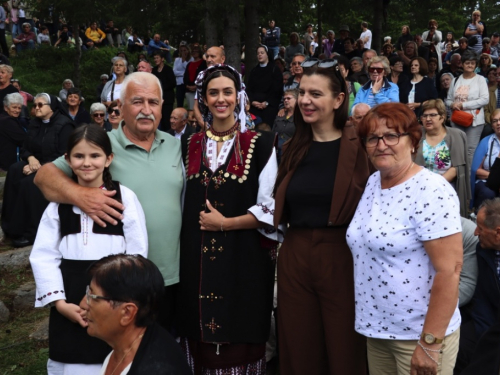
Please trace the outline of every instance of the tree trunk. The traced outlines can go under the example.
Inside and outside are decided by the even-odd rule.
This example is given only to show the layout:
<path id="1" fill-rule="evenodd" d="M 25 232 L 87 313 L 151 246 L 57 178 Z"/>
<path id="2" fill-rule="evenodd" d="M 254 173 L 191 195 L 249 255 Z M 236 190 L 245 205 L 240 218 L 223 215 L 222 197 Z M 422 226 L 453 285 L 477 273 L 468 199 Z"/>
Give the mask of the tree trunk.
<path id="1" fill-rule="evenodd" d="M 216 4 L 215 0 L 205 0 L 205 5 L 206 13 L 204 22 L 205 28 L 205 42 L 208 48 L 219 45 L 218 41 L 217 30 L 217 23 L 216 23 L 213 15 L 214 11 Z"/>
<path id="2" fill-rule="evenodd" d="M 82 54 L 79 33 L 79 24 L 73 24 L 73 33 L 75 40 L 75 54 L 74 67 L 73 78 L 75 86 L 76 87 L 80 87 L 81 75 L 80 63 Z"/>
<path id="3" fill-rule="evenodd" d="M 239 0 L 228 0 L 225 15 L 223 44 L 224 44 L 226 58 L 225 63 L 235 68 L 236 70 L 241 71 L 240 29 Z"/>
<path id="4" fill-rule="evenodd" d="M 319 56 L 323 52 L 323 48 L 322 35 L 323 35 L 322 28 L 322 7 L 321 0 L 318 0 L 317 3 L 317 23 L 318 21 L 317 34 L 318 45 L 317 47 L 319 50 L 317 55 Z M 326 57 L 329 58 L 329 56 Z"/>
<path id="5" fill-rule="evenodd" d="M 247 82 L 250 70 L 257 65 L 257 57 L 256 51 L 259 44 L 258 34 L 257 32 L 259 24 L 259 16 L 257 10 L 259 6 L 259 0 L 245 0 L 245 69 L 246 73 L 245 78 L 245 82 Z"/>
<path id="6" fill-rule="evenodd" d="M 374 16 L 373 20 L 372 39 L 371 49 L 375 50 L 378 54 L 381 50 L 382 44 L 381 46 L 381 41 L 383 38 L 382 32 L 383 14 L 384 7 L 383 0 L 374 0 Z"/>

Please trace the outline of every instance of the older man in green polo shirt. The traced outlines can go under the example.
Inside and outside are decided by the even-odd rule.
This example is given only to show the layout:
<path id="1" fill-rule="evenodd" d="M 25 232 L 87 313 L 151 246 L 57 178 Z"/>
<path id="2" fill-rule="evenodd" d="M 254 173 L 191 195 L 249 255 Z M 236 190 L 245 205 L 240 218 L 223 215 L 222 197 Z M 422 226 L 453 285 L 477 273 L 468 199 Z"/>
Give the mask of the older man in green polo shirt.
<path id="1" fill-rule="evenodd" d="M 114 155 L 114 159 L 110 167 L 112 177 L 135 192 L 145 212 L 149 246 L 149 258 L 157 265 L 163 275 L 166 288 L 168 311 L 163 312 L 161 319 L 168 328 L 173 307 L 173 285 L 179 282 L 179 240 L 182 217 L 182 195 L 184 176 L 180 143 L 173 137 L 156 129 L 161 119 L 162 97 L 161 84 L 155 76 L 149 73 L 137 72 L 127 76 L 123 83 L 120 96 L 120 103 L 123 119 L 118 129 L 109 133 Z M 105 222 L 116 224 L 116 219 L 121 219 L 121 214 L 115 209 L 123 209 L 122 205 L 112 197 L 116 192 L 81 186 L 70 180 L 71 170 L 62 156 L 52 163 L 45 164 L 38 172 L 35 182 L 48 200 L 75 205 L 85 212 L 100 225 L 105 226 Z"/>

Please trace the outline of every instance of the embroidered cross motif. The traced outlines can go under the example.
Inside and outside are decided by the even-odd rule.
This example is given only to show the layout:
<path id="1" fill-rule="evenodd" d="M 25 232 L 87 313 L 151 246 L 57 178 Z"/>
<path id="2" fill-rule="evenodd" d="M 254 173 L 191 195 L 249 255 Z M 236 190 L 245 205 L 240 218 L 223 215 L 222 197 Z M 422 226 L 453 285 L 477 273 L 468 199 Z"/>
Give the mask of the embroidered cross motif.
<path id="1" fill-rule="evenodd" d="M 205 254 L 208 250 L 208 249 L 205 245 L 202 249 Z"/>
<path id="2" fill-rule="evenodd" d="M 204 325 L 209 328 L 212 332 L 213 335 L 217 329 L 221 328 L 221 326 L 215 323 L 215 319 L 213 317 L 211 321 L 211 322 L 207 324 Z"/>
<path id="3" fill-rule="evenodd" d="M 217 209 L 219 206 L 222 207 L 224 207 L 224 204 L 222 203 L 220 203 L 216 201 L 213 203 L 213 207 Z"/>
<path id="4" fill-rule="evenodd" d="M 216 240 L 213 238 L 210 242 L 213 244 L 215 244 Z"/>
<path id="5" fill-rule="evenodd" d="M 219 252 L 222 252 L 224 250 L 222 246 L 221 245 L 218 249 Z"/>
<path id="6" fill-rule="evenodd" d="M 203 173 L 203 177 L 200 181 L 200 183 L 206 187 L 206 185 L 207 187 L 210 181 L 210 177 L 209 179 L 207 171 L 204 171 Z"/>
<path id="7" fill-rule="evenodd" d="M 223 176 L 223 171 L 221 170 L 219 170 L 219 174 L 218 176 L 214 176 L 212 179 L 216 185 L 215 184 L 215 189 L 218 189 L 220 186 L 221 185 L 226 182 L 226 180 Z"/>

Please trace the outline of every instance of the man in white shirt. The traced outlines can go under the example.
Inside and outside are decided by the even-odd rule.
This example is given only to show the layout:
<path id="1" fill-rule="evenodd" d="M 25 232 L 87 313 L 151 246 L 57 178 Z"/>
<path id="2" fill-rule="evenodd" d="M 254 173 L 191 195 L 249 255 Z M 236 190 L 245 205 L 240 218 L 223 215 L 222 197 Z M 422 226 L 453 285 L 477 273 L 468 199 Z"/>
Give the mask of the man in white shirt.
<path id="1" fill-rule="evenodd" d="M 364 44 L 364 48 L 370 49 L 371 47 L 372 37 L 372 33 L 368 28 L 368 23 L 366 22 L 362 22 L 361 24 L 362 32 L 360 36 L 360 38 L 363 42 Z"/>

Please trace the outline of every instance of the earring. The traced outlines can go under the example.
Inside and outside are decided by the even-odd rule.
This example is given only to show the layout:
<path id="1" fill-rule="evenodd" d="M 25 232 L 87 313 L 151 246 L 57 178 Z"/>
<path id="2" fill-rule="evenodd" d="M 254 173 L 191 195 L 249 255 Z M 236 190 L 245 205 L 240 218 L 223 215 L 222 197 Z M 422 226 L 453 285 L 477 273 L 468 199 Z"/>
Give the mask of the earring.
<path id="1" fill-rule="evenodd" d="M 415 148 L 412 148 L 412 154 L 415 153 Z"/>

